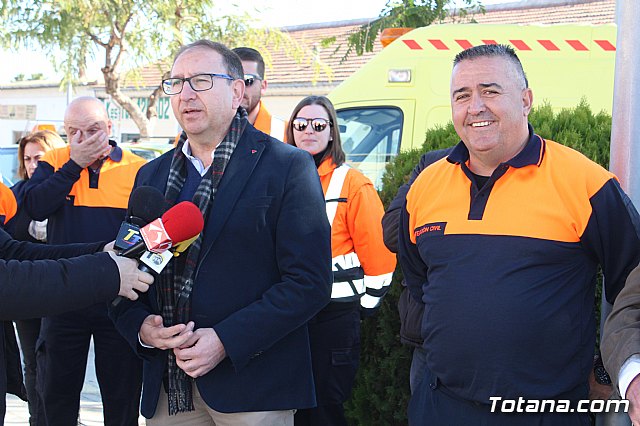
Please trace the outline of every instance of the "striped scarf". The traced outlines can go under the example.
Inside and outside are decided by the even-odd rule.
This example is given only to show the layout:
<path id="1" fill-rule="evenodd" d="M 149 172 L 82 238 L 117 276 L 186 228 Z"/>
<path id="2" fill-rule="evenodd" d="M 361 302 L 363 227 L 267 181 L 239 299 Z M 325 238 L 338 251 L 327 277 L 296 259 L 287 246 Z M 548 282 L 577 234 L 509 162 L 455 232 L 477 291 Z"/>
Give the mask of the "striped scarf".
<path id="1" fill-rule="evenodd" d="M 170 262 L 160 275 L 158 286 L 158 300 L 164 322 L 164 326 L 168 327 L 177 324 L 186 324 L 190 318 L 190 298 L 193 288 L 193 277 L 199 256 L 203 237 L 202 233 L 191 245 L 186 253 L 186 259 L 176 264 Z M 226 167 L 248 122 L 246 110 L 239 108 L 231 124 L 230 129 L 223 141 L 215 149 L 213 162 L 203 177 L 192 199 L 193 203 L 197 205 L 205 219 L 215 197 Z M 181 369 L 177 365 L 173 351 L 167 351 L 168 359 L 168 403 L 170 415 L 194 410 L 193 401 L 192 379 Z M 169 205 L 174 205 L 179 196 L 187 177 L 187 159 L 182 151 L 182 147 L 187 138 L 186 133 L 183 132 L 174 151 L 165 193 L 165 197 Z"/>

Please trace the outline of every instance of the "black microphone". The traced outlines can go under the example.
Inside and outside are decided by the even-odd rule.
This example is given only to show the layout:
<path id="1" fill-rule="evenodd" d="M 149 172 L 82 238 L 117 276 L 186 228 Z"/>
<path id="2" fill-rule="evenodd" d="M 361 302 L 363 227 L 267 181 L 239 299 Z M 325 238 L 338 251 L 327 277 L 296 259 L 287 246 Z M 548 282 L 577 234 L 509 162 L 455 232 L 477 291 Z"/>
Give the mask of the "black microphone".
<path id="1" fill-rule="evenodd" d="M 141 227 L 162 216 L 168 208 L 164 195 L 156 188 L 150 186 L 141 186 L 134 189 L 130 196 L 127 211 L 127 221 Z"/>
<path id="2" fill-rule="evenodd" d="M 167 204 L 163 195 L 159 190 L 154 187 L 148 186 L 142 186 L 133 190 L 130 196 L 125 219 L 121 225 L 114 244 L 114 248 L 121 251 L 126 250 L 140 242 L 142 238 L 140 234 L 140 228 L 163 215 L 167 209 Z"/>
<path id="3" fill-rule="evenodd" d="M 144 245 L 142 237 L 139 229 L 163 215 L 167 209 L 167 204 L 163 194 L 157 188 L 150 186 L 141 186 L 134 189 L 130 195 L 125 219 L 121 225 L 114 244 L 114 248 L 119 251 L 118 255 L 122 257 L 122 253 L 129 250 L 133 247 L 138 247 L 135 254 L 126 256 L 126 257 L 133 258 L 140 256 L 144 251 L 139 249 L 140 244 Z M 150 272 L 149 268 L 145 265 L 141 263 L 138 269 L 146 272 Z M 119 296 L 111 303 L 114 307 L 124 298 Z"/>

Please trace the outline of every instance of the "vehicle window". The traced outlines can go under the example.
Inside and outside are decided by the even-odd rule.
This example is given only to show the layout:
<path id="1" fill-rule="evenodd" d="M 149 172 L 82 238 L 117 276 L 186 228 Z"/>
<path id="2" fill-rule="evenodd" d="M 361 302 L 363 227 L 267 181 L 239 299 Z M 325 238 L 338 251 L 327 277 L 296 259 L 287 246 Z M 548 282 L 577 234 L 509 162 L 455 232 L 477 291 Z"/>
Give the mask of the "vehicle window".
<path id="1" fill-rule="evenodd" d="M 378 190 L 381 186 L 381 180 L 386 165 L 399 153 L 403 119 L 402 111 L 395 107 L 364 107 L 362 108 L 350 108 L 337 111 L 339 126 L 343 148 L 346 154 L 348 164 L 357 168 L 371 180 Z"/>
<path id="2" fill-rule="evenodd" d="M 2 182 L 9 187 L 19 181 L 18 171 L 17 146 L 10 147 L 4 147 L 0 148 L 0 173 L 2 176 Z"/>
<path id="3" fill-rule="evenodd" d="M 131 152 L 139 156 L 148 161 L 152 160 L 158 156 L 157 152 L 152 150 L 139 148 L 128 148 Z"/>

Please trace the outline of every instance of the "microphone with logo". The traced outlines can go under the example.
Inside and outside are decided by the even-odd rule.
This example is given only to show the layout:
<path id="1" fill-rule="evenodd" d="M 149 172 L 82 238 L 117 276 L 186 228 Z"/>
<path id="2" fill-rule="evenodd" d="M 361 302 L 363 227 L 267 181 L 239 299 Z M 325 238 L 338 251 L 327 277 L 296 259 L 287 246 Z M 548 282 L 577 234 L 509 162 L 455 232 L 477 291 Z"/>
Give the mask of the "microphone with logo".
<path id="1" fill-rule="evenodd" d="M 179 247 L 184 250 L 184 247 L 194 241 L 203 229 L 204 221 L 201 212 L 197 206 L 188 200 L 177 204 L 165 212 L 162 217 L 152 221 L 140 229 L 141 240 L 122 251 L 117 255 L 132 258 L 139 258 L 140 264 L 138 269 L 155 275 L 159 274 L 174 255 L 170 248 Z M 114 308 L 123 298 L 119 296 L 111 303 Z"/>
<path id="2" fill-rule="evenodd" d="M 140 228 L 152 221 L 160 217 L 166 210 L 166 202 L 162 193 L 154 187 L 148 186 L 140 186 L 133 190 L 130 196 L 125 221 L 122 222 L 113 247 L 119 251 L 126 250 L 140 241 L 142 238 L 140 234 Z"/>

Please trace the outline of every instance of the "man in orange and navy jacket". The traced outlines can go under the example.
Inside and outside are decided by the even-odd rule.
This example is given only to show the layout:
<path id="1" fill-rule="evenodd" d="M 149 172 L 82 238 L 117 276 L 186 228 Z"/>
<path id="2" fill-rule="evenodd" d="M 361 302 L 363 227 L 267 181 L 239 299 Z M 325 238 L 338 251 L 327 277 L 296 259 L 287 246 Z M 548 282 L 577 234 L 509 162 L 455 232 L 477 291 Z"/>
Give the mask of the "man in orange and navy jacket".
<path id="1" fill-rule="evenodd" d="M 104 106 L 97 98 L 79 97 L 69 104 L 65 113 L 64 124 L 69 140 L 69 146 L 49 151 L 43 157 L 25 190 L 24 207 L 29 215 L 36 220 L 48 219 L 47 240 L 49 244 L 60 244 L 114 240 L 125 215 L 129 197 L 137 171 L 145 162 L 142 158 L 123 150 L 107 137 L 111 131 L 111 124 Z M 43 319 L 38 355 L 39 391 L 42 396 L 48 426 L 75 424 L 86 365 L 90 338 L 94 337 L 97 380 L 100 386 L 106 425 L 137 425 L 142 369 L 141 363 L 107 316 L 107 304 L 101 303 L 87 308 Z"/>
<path id="2" fill-rule="evenodd" d="M 265 78 L 265 66 L 264 59 L 258 51 L 252 48 L 246 47 L 237 47 L 232 50 L 240 57 L 243 67 L 244 72 L 245 90 L 241 106 L 247 110 L 249 122 L 257 129 L 281 141 L 286 141 L 286 122 L 283 120 L 274 116 L 268 111 L 261 98 L 265 94 L 268 84 Z"/>
<path id="3" fill-rule="evenodd" d="M 571 405 L 588 397 L 588 377 L 593 365 L 596 325 L 593 310 L 597 269 L 600 264 L 606 280 L 606 299 L 613 301 L 631 271 L 640 261 L 640 217 L 614 175 L 573 150 L 535 134 L 528 122 L 533 97 L 520 62 L 512 48 L 502 45 L 482 45 L 460 52 L 455 58 L 451 82 L 451 98 L 454 126 L 461 140 L 449 156 L 427 167 L 412 184 L 401 218 L 399 238 L 399 257 L 409 291 L 426 305 L 422 329 L 427 366 L 409 404 L 409 424 L 589 425 L 589 415 L 574 408 L 565 413 L 539 412 L 508 413 L 508 404 L 501 401 L 571 401 Z"/>

